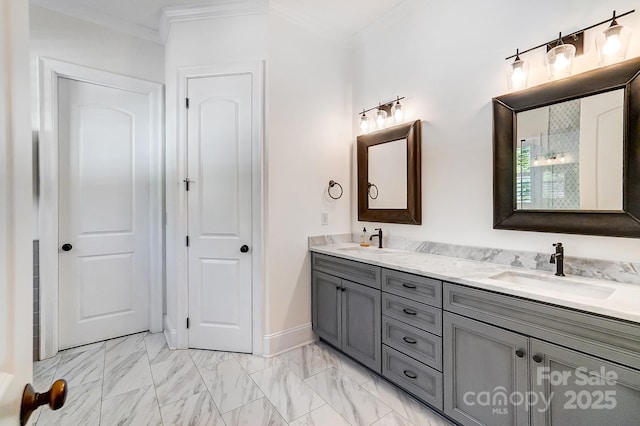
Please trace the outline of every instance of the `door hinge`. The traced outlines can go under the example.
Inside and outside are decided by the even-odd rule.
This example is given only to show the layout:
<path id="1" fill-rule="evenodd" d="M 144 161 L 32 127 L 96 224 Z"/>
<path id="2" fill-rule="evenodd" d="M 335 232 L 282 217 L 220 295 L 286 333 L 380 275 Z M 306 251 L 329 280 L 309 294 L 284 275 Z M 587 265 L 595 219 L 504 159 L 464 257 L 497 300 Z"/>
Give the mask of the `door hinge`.
<path id="1" fill-rule="evenodd" d="M 183 181 L 185 184 L 185 190 L 188 191 L 190 190 L 190 182 L 189 178 L 184 179 Z"/>
<path id="2" fill-rule="evenodd" d="M 186 328 L 189 329 L 189 318 L 187 318 L 186 321 Z"/>
<path id="3" fill-rule="evenodd" d="M 189 98 L 186 98 L 186 108 L 189 109 Z"/>
<path id="4" fill-rule="evenodd" d="M 186 246 L 189 247 L 190 240 L 189 236 L 186 236 Z"/>

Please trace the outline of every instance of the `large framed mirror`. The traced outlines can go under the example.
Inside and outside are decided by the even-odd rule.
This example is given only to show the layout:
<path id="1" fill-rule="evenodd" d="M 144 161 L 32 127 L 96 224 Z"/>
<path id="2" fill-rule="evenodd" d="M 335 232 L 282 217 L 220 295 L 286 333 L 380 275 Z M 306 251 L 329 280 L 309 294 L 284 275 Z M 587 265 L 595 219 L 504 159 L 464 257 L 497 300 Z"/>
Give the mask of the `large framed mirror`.
<path id="1" fill-rule="evenodd" d="M 363 221 L 409 224 L 421 224 L 421 125 L 419 120 L 375 132 L 357 137 L 358 186 L 358 220 Z"/>
<path id="2" fill-rule="evenodd" d="M 624 62 L 493 99 L 494 229 L 504 229 L 640 238 L 640 57 Z"/>

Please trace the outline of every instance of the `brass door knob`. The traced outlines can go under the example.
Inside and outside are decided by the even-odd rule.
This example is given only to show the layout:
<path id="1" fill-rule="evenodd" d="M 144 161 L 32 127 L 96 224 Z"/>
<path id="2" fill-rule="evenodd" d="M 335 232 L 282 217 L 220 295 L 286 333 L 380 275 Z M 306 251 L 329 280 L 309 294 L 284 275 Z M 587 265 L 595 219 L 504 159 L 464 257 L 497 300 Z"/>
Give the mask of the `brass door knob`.
<path id="1" fill-rule="evenodd" d="M 25 426 L 30 416 L 39 406 L 47 404 L 53 410 L 57 410 L 63 406 L 66 400 L 67 394 L 67 382 L 61 379 L 55 381 L 47 392 L 43 393 L 36 393 L 32 385 L 28 383 L 25 387 L 22 398 L 20 416 L 20 422 L 21 426 Z"/>

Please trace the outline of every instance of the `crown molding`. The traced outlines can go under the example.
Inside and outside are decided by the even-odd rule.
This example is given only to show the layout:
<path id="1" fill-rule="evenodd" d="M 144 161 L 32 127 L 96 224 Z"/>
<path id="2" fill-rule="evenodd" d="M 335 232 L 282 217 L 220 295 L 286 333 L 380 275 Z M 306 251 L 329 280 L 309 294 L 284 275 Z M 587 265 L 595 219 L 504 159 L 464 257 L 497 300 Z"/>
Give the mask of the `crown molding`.
<path id="1" fill-rule="evenodd" d="M 96 11 L 81 4 L 67 5 L 63 5 L 58 3 L 54 4 L 46 0 L 30 0 L 30 4 L 78 19 L 92 23 L 108 29 L 120 32 L 149 41 L 157 43 L 162 43 L 159 33 L 153 29 L 105 14 Z"/>
<path id="2" fill-rule="evenodd" d="M 341 44 L 350 43 L 352 35 L 346 32 L 339 30 L 316 19 L 309 15 L 302 12 L 298 9 L 290 6 L 279 0 L 271 0 L 269 3 L 269 11 L 287 21 L 297 25 L 323 38 L 333 42 Z"/>
<path id="3" fill-rule="evenodd" d="M 163 12 L 160 19 L 159 28 L 159 34 L 163 43 L 166 43 L 171 27 L 172 23 L 193 21 L 217 18 L 260 14 L 267 13 L 269 10 L 268 0 L 228 0 L 214 4 L 210 4 L 193 6 L 185 6 L 169 7 L 163 8 Z"/>

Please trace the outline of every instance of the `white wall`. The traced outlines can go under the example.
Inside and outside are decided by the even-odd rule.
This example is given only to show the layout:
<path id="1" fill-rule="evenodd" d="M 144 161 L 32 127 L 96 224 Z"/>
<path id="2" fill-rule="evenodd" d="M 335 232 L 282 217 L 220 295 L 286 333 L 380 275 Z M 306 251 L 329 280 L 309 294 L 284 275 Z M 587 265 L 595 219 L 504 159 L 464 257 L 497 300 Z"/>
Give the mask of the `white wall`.
<path id="1" fill-rule="evenodd" d="M 351 146 L 351 64 L 348 50 L 344 46 L 289 21 L 272 12 L 269 17 L 269 53 L 267 65 L 268 105 L 268 160 L 267 195 L 268 210 L 267 243 L 267 295 L 266 333 L 274 333 L 311 323 L 310 258 L 306 238 L 311 235 L 348 233 L 350 228 L 350 202 L 351 196 L 349 171 Z M 335 180 L 343 186 L 344 194 L 339 200 L 332 200 L 326 195 L 329 180 Z M 321 212 L 329 213 L 329 226 L 321 226 Z M 338 195 L 338 188 L 332 188 L 332 194 Z"/>
<path id="2" fill-rule="evenodd" d="M 562 240 L 569 256 L 574 256 L 640 262 L 640 240 L 635 239 L 492 230 L 492 120 L 491 99 L 507 92 L 505 70 L 509 63 L 503 59 L 515 52 L 553 39 L 561 31 L 569 33 L 610 17 L 614 8 L 620 13 L 636 8 L 638 2 L 631 0 L 610 1 L 594 0 L 546 0 L 523 2 L 496 0 L 478 2 L 426 2 L 419 0 L 407 0 L 392 15 L 364 32 L 354 54 L 354 105 L 352 116 L 353 139 L 359 133 L 357 112 L 364 106 L 370 106 L 399 96 L 406 96 L 407 120 L 424 119 L 422 137 L 423 221 L 421 226 L 382 224 L 386 235 L 458 244 L 547 252 L 552 250 L 551 243 Z M 586 33 L 585 54 L 577 59 L 574 72 L 595 68 L 597 60 L 594 38 L 604 27 Z M 530 85 L 547 81 L 541 49 L 521 57 L 530 62 Z M 628 57 L 640 56 L 640 12 L 618 20 L 634 32 Z M 361 231 L 363 224 L 358 222 L 353 196 L 352 232 Z"/>
<path id="3" fill-rule="evenodd" d="M 182 277 L 178 276 L 177 261 L 186 262 L 186 251 L 181 249 L 186 233 L 186 223 L 178 223 L 180 210 L 185 208 L 185 198 L 180 194 L 185 176 L 179 176 L 178 166 L 185 163 L 182 154 L 186 151 L 186 147 L 180 147 L 177 132 L 178 115 L 180 108 L 184 108 L 184 99 L 177 99 L 179 85 L 178 76 L 179 68 L 187 67 L 208 66 L 224 63 L 246 61 L 261 61 L 266 59 L 267 53 L 268 21 L 266 13 L 251 15 L 205 19 L 196 21 L 173 23 L 165 46 L 166 106 L 166 203 L 167 208 L 166 243 L 167 250 L 166 269 L 166 285 L 167 305 L 165 326 L 172 332 L 185 327 L 184 319 L 188 316 L 188 305 L 183 291 L 187 284 Z M 177 345 L 182 348 L 187 346 L 186 333 L 182 333 Z"/>

